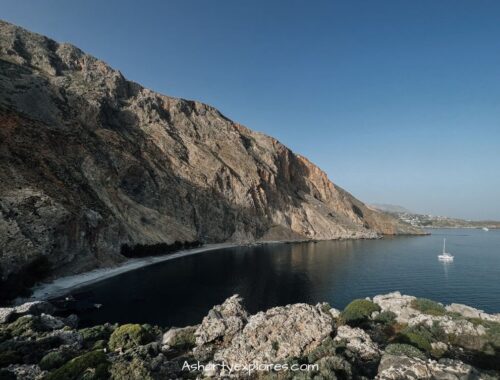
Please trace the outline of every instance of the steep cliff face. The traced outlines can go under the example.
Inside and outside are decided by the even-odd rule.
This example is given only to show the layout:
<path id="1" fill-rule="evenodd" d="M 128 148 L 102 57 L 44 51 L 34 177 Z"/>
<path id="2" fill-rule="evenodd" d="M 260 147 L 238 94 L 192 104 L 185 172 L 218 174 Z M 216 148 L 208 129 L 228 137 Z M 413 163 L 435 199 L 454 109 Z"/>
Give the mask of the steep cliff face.
<path id="1" fill-rule="evenodd" d="M 61 44 L 5 22 L 0 22 L 0 263 L 3 278 L 15 272 L 37 257 L 46 256 L 56 274 L 84 270 L 122 260 L 120 249 L 122 244 L 150 243 L 200 239 L 207 242 L 300 239 L 370 238 L 382 234 L 419 233 L 419 231 L 385 214 L 372 210 L 330 181 L 322 171 L 306 159 L 295 154 L 275 139 L 248 129 L 228 119 L 215 109 L 202 103 L 163 96 L 126 80 L 120 72 L 71 45 Z"/>

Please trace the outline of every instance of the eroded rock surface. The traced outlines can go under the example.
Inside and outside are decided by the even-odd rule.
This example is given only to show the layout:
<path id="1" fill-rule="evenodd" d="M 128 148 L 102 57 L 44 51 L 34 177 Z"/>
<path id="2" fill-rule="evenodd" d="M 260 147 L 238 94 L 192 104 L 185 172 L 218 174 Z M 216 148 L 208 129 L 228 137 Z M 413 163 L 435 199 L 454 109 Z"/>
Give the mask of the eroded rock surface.
<path id="1" fill-rule="evenodd" d="M 235 364 L 258 363 L 273 363 L 282 361 L 288 358 L 299 357 L 307 354 L 320 345 L 323 340 L 331 334 L 333 321 L 331 315 L 316 307 L 305 304 L 296 304 L 283 307 L 272 308 L 265 312 L 261 312 L 251 316 L 245 326 L 233 336 L 229 345 L 217 351 L 214 356 L 214 360 Z"/>
<path id="2" fill-rule="evenodd" d="M 340 326 L 337 331 L 334 341 L 341 342 L 345 342 L 347 348 L 352 351 L 359 355 L 362 360 L 376 360 L 380 358 L 380 351 L 377 345 L 372 341 L 370 337 L 366 332 L 359 328 L 354 328 L 347 326 Z"/>
<path id="3" fill-rule="evenodd" d="M 381 380 L 420 380 L 443 379 L 470 380 L 489 379 L 493 379 L 496 377 L 485 375 L 481 375 L 480 372 L 471 366 L 456 360 L 443 360 L 439 362 L 432 360 L 424 360 L 402 356 L 384 355 L 381 361 L 376 379 Z"/>
<path id="4" fill-rule="evenodd" d="M 198 328 L 195 333 L 196 340 L 196 344 L 200 346 L 201 345 L 223 339 L 230 340 L 237 332 L 241 331 L 247 322 L 249 316 L 247 312 L 241 304 L 242 299 L 239 296 L 235 295 L 226 300 L 222 305 L 218 305 L 211 309 Z"/>

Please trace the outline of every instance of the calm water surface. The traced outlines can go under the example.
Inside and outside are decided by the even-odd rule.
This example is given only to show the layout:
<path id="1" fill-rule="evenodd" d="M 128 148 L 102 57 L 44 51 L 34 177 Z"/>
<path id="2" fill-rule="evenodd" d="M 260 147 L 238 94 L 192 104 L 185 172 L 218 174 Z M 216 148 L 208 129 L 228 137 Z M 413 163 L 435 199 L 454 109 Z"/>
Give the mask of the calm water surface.
<path id="1" fill-rule="evenodd" d="M 492 312 L 500 312 L 500 230 L 486 231 L 469 229 L 459 230 L 431 230 L 432 236 L 387 238 L 379 240 L 367 240 L 267 245 L 252 247 L 230 248 L 184 257 L 149 266 L 111 278 L 75 291 L 73 295 L 81 303 L 98 303 L 103 305 L 100 309 L 88 310 L 80 313 L 84 325 L 107 322 L 136 322 L 158 324 L 164 326 L 181 326 L 198 323 L 212 306 L 237 293 L 244 297 L 247 308 L 251 313 L 274 306 L 300 302 L 315 303 L 325 301 L 338 308 L 342 308 L 353 299 L 399 290 L 403 293 L 430 298 L 445 303 L 463 303 Z M 443 237 L 447 237 L 447 250 L 455 256 L 455 262 L 447 264 L 437 261 L 437 255 L 441 252 Z"/>

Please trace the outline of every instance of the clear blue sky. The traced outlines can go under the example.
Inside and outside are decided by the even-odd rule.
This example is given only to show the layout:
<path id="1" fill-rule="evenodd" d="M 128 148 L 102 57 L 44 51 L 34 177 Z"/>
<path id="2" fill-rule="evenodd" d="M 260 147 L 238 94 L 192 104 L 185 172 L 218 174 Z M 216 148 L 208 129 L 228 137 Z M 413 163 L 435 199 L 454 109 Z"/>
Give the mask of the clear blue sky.
<path id="1" fill-rule="evenodd" d="M 308 157 L 326 171 L 332 180 L 366 202 L 399 204 L 415 211 L 470 218 L 500 218 L 500 2 L 495 0 L 341 1 L 205 1 L 40 1 L 0 0 L 0 17 L 58 40 L 72 43 L 121 70 L 126 77 L 164 94 L 200 100 L 215 106 L 229 117 L 251 128 L 276 137 L 295 151 Z"/>

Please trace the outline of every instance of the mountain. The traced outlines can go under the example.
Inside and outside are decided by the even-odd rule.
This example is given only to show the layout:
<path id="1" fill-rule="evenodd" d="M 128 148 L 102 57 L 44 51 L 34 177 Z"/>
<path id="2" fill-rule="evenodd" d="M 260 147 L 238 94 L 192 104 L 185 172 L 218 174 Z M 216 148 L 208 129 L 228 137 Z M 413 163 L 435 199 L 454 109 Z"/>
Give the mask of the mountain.
<path id="1" fill-rule="evenodd" d="M 69 44 L 60 43 L 5 22 L 0 22 L 0 235 L 2 280 L 12 282 L 16 275 L 40 271 L 43 266 L 51 276 L 78 272 L 115 263 L 124 259 L 121 250 L 124 245 L 169 243 L 176 241 L 233 242 L 308 239 L 371 238 L 384 234 L 417 234 L 421 231 L 390 216 L 371 209 L 329 180 L 324 172 L 305 158 L 294 153 L 274 138 L 253 131 L 230 120 L 213 107 L 198 102 L 164 96 L 125 79 L 120 72 Z"/>

